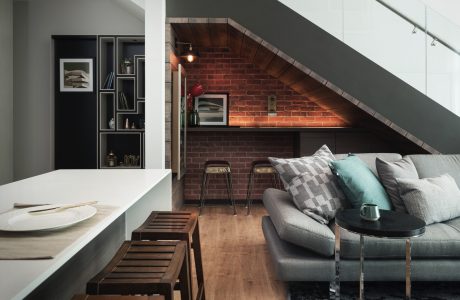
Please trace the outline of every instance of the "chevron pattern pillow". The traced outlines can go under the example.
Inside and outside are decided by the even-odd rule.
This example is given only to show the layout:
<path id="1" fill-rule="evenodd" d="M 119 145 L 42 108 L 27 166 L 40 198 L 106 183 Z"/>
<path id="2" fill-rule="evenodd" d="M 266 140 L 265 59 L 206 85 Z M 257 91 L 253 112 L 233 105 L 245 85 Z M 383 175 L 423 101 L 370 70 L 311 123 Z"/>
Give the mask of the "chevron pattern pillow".
<path id="1" fill-rule="evenodd" d="M 330 170 L 329 163 L 336 158 L 325 144 L 320 149 L 311 156 L 305 157 L 288 159 L 269 157 L 268 159 L 279 174 L 284 184 L 285 188 L 289 193 L 298 209 L 315 220 L 323 224 L 328 224 L 330 220 L 334 218 L 337 212 L 345 206 L 345 198 L 339 186 L 336 178 Z"/>

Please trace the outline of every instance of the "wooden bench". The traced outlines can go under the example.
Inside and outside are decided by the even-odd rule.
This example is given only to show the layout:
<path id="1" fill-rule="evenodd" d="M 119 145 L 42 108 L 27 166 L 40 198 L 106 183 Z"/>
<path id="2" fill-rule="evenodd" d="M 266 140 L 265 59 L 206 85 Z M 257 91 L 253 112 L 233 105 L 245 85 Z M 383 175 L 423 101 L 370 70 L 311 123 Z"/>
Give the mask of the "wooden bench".
<path id="1" fill-rule="evenodd" d="M 199 228 L 198 217 L 196 213 L 184 211 L 178 211 L 174 212 L 152 212 L 145 222 L 137 229 L 132 232 L 132 240 L 179 240 L 187 242 L 189 265 L 190 267 L 191 251 L 193 248 L 193 250 L 198 288 L 196 299 L 201 300 L 205 300 L 204 276 L 203 272 L 201 250 Z M 189 268 L 189 278 L 192 279 L 191 268 Z"/>
<path id="2" fill-rule="evenodd" d="M 166 300 L 174 300 L 174 289 L 178 280 L 182 300 L 190 300 L 191 296 L 189 272 L 187 244 L 182 241 L 126 241 L 122 245 L 114 257 L 102 271 L 87 283 L 87 294 L 94 295 L 146 295 L 159 294 L 164 296 Z"/>

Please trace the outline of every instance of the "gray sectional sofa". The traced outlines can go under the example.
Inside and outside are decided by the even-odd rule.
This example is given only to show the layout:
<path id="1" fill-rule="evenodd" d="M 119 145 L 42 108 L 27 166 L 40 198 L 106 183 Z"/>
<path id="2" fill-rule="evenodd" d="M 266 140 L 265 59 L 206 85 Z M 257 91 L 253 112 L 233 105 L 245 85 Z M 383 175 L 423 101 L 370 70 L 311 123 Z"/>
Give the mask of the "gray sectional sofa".
<path id="1" fill-rule="evenodd" d="M 266 189 L 262 200 L 270 216 L 263 217 L 262 223 L 263 231 L 278 279 L 284 281 L 333 281 L 335 274 L 333 221 L 328 225 L 323 225 L 315 221 L 297 209 L 287 192 L 274 189 Z M 432 224 L 426 227 L 426 232 L 423 236 L 412 239 L 412 281 L 460 281 L 460 217 L 443 223 Z M 404 240 L 384 239 L 365 237 L 365 261 L 364 268 L 366 281 L 405 281 L 405 245 Z M 447 173 L 455 179 L 458 186 L 460 186 L 460 155 L 409 155 L 415 166 L 420 178 L 435 177 Z M 359 281 L 359 236 L 355 234 L 342 230 L 341 235 L 341 281 Z M 369 167 L 376 174 L 375 158 L 379 157 L 387 161 L 395 161 L 402 158 L 400 154 L 384 153 L 368 153 L 366 154 L 357 154 Z M 346 156 L 338 154 L 335 158 L 340 159 Z"/>

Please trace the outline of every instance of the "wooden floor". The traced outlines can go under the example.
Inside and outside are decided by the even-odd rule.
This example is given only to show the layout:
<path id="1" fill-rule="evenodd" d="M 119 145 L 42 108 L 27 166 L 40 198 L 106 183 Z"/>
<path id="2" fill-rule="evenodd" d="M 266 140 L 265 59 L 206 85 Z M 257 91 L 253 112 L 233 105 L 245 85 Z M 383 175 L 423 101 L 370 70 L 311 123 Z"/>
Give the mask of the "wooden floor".
<path id="1" fill-rule="evenodd" d="M 251 216 L 246 216 L 246 208 L 237 206 L 238 216 L 233 216 L 230 206 L 205 207 L 199 219 L 200 225 L 200 233 L 205 282 L 206 300 L 223 300 L 230 299 L 247 300 L 258 299 L 262 300 L 279 299 L 286 299 L 287 292 L 284 283 L 276 280 L 261 227 L 261 217 L 267 214 L 262 205 L 254 205 Z M 198 209 L 192 206 L 186 206 L 182 209 L 192 211 Z"/>

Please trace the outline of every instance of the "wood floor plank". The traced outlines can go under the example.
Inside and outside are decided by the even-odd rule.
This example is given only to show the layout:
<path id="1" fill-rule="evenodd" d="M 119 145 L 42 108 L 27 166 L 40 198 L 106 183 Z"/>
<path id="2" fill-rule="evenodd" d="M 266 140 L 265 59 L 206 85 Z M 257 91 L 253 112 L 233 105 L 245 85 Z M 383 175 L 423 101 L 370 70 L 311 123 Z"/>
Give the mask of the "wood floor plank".
<path id="1" fill-rule="evenodd" d="M 241 299 L 248 300 L 278 300 L 287 299 L 287 293 L 285 283 L 276 280 L 274 271 L 262 231 L 261 224 L 261 217 L 268 214 L 262 205 L 254 205 L 252 209 L 252 215 L 246 217 L 246 210 L 242 207 L 238 207 L 238 215 L 234 217 L 228 206 L 216 207 L 206 207 L 199 219 L 201 244 L 205 282 L 206 299 L 225 300 Z M 197 211 L 196 207 L 186 205 L 182 210 Z M 193 282 L 195 293 L 197 290 L 195 277 Z M 180 299 L 178 293 L 174 299 Z"/>

